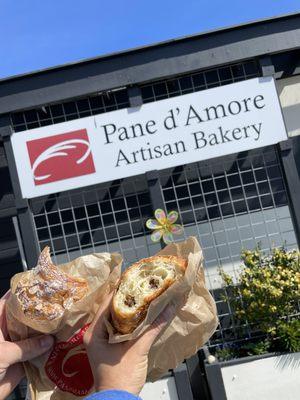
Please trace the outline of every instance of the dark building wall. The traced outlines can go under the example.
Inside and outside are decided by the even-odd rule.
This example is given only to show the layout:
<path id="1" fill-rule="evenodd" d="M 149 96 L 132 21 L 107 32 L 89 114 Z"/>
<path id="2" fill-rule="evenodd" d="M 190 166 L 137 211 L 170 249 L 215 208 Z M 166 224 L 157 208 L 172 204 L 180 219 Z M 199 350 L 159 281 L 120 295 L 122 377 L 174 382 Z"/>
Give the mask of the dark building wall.
<path id="1" fill-rule="evenodd" d="M 293 142 L 293 149 L 294 155 L 296 162 L 298 174 L 299 178 L 300 176 L 300 136 L 299 136 L 292 138 Z"/>
<path id="2" fill-rule="evenodd" d="M 0 297 L 8 290 L 11 277 L 22 270 L 22 266 L 12 218 L 16 212 L 15 213 L 14 195 L 13 197 L 9 173 L 2 143 L 0 143 Z"/>

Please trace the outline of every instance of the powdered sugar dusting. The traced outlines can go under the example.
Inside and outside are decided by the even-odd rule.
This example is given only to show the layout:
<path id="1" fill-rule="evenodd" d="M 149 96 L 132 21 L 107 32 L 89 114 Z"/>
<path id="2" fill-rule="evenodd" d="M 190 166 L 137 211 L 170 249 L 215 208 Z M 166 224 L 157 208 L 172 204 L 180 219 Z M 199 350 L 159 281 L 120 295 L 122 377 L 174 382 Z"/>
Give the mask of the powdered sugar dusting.
<path id="1" fill-rule="evenodd" d="M 61 317 L 66 309 L 70 308 L 74 303 L 78 301 L 87 294 L 88 288 L 87 282 L 83 279 L 73 277 L 65 273 L 52 264 L 49 247 L 46 247 L 40 255 L 37 266 L 27 274 L 25 278 L 19 282 L 15 292 L 25 314 L 37 319 L 43 319 L 50 320 Z"/>

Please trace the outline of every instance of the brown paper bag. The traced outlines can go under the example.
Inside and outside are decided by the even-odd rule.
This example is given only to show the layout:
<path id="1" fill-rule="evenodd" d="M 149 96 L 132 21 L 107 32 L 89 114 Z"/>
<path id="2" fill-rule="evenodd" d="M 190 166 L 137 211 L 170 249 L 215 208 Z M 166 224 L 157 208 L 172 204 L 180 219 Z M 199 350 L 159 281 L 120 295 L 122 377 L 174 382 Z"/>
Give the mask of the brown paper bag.
<path id="1" fill-rule="evenodd" d="M 93 378 L 86 352 L 83 346 L 83 334 L 89 325 L 99 307 L 103 297 L 113 289 L 120 278 L 122 258 L 119 254 L 99 253 L 80 257 L 69 263 L 60 266 L 60 268 L 71 275 L 87 279 L 89 286 L 89 294 L 66 311 L 62 317 L 51 321 L 36 321 L 24 315 L 14 293 L 17 285 L 22 275 L 28 272 L 18 274 L 13 277 L 11 284 L 11 295 L 7 304 L 7 319 L 9 334 L 13 340 L 19 340 L 42 333 L 47 333 L 55 336 L 56 342 L 51 351 L 29 362 L 24 363 L 32 400 L 71 400 L 85 396 L 93 391 Z"/>
<path id="2" fill-rule="evenodd" d="M 92 291 L 87 297 L 76 303 L 60 319 L 42 324 L 41 322 L 35 323 L 30 319 L 25 317 L 14 295 L 11 296 L 8 302 L 7 312 L 9 331 L 13 340 L 19 340 L 41 332 L 53 334 L 56 338 L 56 344 L 50 352 L 32 361 L 25 364 L 26 375 L 29 379 L 29 383 L 32 400 L 72 400 L 92 392 L 92 376 L 86 353 L 82 346 L 82 340 L 83 334 L 96 312 L 104 295 L 114 287 L 120 276 L 121 256 L 116 254 L 101 253 L 82 257 L 60 267 L 65 271 L 75 276 L 85 277 L 88 281 Z M 135 338 L 143 332 L 156 318 L 169 302 L 173 302 L 178 308 L 176 316 L 151 349 L 149 359 L 148 379 L 153 381 L 157 379 L 169 369 L 173 369 L 185 359 L 193 355 L 209 338 L 213 333 L 217 325 L 216 308 L 213 300 L 205 286 L 202 251 L 196 238 L 192 237 L 184 242 L 170 245 L 157 254 L 164 255 L 177 255 L 188 259 L 188 266 L 183 279 L 173 285 L 151 303 L 146 318 L 132 334 L 124 335 L 115 334 L 111 324 L 107 322 L 110 343 L 121 342 Z M 12 279 L 12 294 L 20 278 L 20 273 Z"/>
<path id="3" fill-rule="evenodd" d="M 173 369 L 177 366 L 185 359 L 190 357 L 196 353 L 198 349 L 204 345 L 215 331 L 218 323 L 216 308 L 214 300 L 205 286 L 205 281 L 203 267 L 203 258 L 202 251 L 196 237 L 191 237 L 183 242 L 171 244 L 167 246 L 156 255 L 174 255 L 188 259 L 188 265 L 183 279 L 171 286 L 162 294 L 150 304 L 146 318 L 135 330 L 132 334 L 121 335 L 115 334 L 112 325 L 107 321 L 107 326 L 109 333 L 109 343 L 115 343 L 127 340 L 134 339 L 147 329 L 165 307 L 171 302 L 177 306 L 177 311 L 175 317 L 150 350 L 148 369 L 148 380 L 154 381 L 166 373 L 169 369 Z"/>

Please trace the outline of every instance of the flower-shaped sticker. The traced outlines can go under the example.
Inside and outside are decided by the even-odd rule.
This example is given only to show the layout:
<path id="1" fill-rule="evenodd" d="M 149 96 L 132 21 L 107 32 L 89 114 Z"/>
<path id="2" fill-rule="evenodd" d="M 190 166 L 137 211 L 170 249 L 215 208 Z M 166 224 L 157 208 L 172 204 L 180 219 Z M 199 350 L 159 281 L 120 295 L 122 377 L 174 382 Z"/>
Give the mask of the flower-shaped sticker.
<path id="1" fill-rule="evenodd" d="M 173 242 L 173 234 L 179 235 L 183 233 L 183 227 L 179 224 L 175 224 L 178 218 L 178 212 L 174 211 L 170 211 L 166 216 L 165 212 L 161 209 L 156 209 L 154 215 L 155 213 L 155 219 L 148 219 L 146 222 L 146 227 L 152 230 L 154 230 L 151 235 L 151 240 L 154 242 L 159 242 L 163 237 L 163 241 L 167 244 Z"/>

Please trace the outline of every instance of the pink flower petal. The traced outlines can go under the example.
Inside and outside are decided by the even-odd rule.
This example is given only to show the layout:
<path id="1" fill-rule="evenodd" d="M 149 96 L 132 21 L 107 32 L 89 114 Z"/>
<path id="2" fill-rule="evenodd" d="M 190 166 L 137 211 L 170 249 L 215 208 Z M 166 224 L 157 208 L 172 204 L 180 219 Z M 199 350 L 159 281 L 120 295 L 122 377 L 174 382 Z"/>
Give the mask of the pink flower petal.
<path id="1" fill-rule="evenodd" d="M 170 230 L 172 233 L 173 234 L 179 235 L 183 233 L 184 230 L 182 226 L 178 224 L 175 224 L 171 226 L 170 229 Z"/>
<path id="2" fill-rule="evenodd" d="M 163 239 L 164 243 L 169 244 L 173 242 L 173 236 L 171 232 L 165 232 L 163 235 Z"/>
<path id="3" fill-rule="evenodd" d="M 153 232 L 152 232 L 151 236 L 151 240 L 154 242 L 158 242 L 161 238 L 163 234 L 163 231 L 161 230 L 157 230 Z"/>
<path id="4" fill-rule="evenodd" d="M 166 215 L 164 211 L 165 210 L 160 209 L 156 209 L 158 210 L 155 210 L 155 216 L 158 222 L 162 225 L 166 223 L 167 219 L 166 220 Z"/>
<path id="5" fill-rule="evenodd" d="M 169 212 L 167 218 L 169 222 L 173 224 L 174 223 L 177 221 L 178 217 L 178 212 L 174 211 L 170 211 L 172 212 Z"/>
<path id="6" fill-rule="evenodd" d="M 148 219 L 146 222 L 146 227 L 149 229 L 161 229 L 161 226 L 156 219 Z"/>

